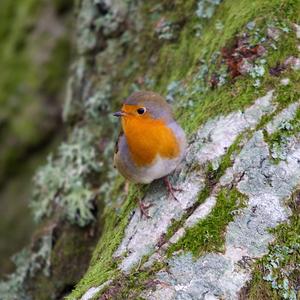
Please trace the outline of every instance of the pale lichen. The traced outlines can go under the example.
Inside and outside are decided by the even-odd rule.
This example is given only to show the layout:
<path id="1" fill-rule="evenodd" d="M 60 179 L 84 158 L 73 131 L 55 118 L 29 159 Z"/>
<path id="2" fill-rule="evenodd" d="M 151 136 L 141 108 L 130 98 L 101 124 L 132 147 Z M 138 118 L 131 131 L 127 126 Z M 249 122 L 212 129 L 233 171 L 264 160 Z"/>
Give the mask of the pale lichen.
<path id="1" fill-rule="evenodd" d="M 28 278 L 32 278 L 40 271 L 46 276 L 50 276 L 50 261 L 52 246 L 52 234 L 42 237 L 37 243 L 37 248 L 35 252 L 31 254 L 30 249 L 24 249 L 13 257 L 13 261 L 16 266 L 16 271 L 8 276 L 7 280 L 0 282 L 0 294 L 2 300 L 20 300 L 18 299 L 30 300 L 32 299 L 25 286 L 25 282 Z"/>
<path id="2" fill-rule="evenodd" d="M 167 89 L 166 100 L 171 103 L 176 105 L 177 104 L 180 102 L 180 98 L 184 95 L 185 90 L 180 81 L 171 81 L 167 87 Z"/>
<path id="3" fill-rule="evenodd" d="M 81 226 L 84 226 L 92 221 L 94 217 L 92 212 L 94 208 L 93 201 L 97 195 L 90 184 L 87 181 L 88 176 L 92 176 L 98 173 L 101 169 L 101 163 L 97 161 L 97 153 L 96 153 L 94 137 L 87 129 L 81 128 L 75 128 L 68 142 L 62 144 L 59 148 L 56 157 L 49 156 L 47 164 L 38 171 L 34 179 L 35 184 L 31 206 L 33 206 L 34 216 L 37 221 L 52 214 L 56 207 L 62 208 L 64 214 L 68 220 Z"/>
<path id="4" fill-rule="evenodd" d="M 272 248 L 270 253 L 265 258 L 267 262 L 264 265 L 266 274 L 263 279 L 271 283 L 272 289 L 278 290 L 283 299 L 293 300 L 297 300 L 297 288 L 296 283 L 289 280 L 289 276 L 296 270 L 299 270 L 300 266 L 300 263 L 294 262 L 295 263 L 284 265 L 289 261 L 289 257 L 296 254 L 299 258 L 300 248 L 300 243 L 294 243 L 296 244 L 286 246 L 280 245 L 276 245 Z"/>
<path id="5" fill-rule="evenodd" d="M 176 31 L 178 26 L 170 21 L 164 18 L 163 18 L 156 24 L 155 29 L 155 33 L 160 40 L 165 40 L 170 41 L 175 39 L 176 37 Z"/>
<path id="6" fill-rule="evenodd" d="M 221 2 L 223 0 L 199 0 L 197 4 L 197 6 L 196 15 L 201 19 L 210 19 L 213 15 L 216 8 Z"/>
<path id="7" fill-rule="evenodd" d="M 101 113 L 105 112 L 107 113 L 112 110 L 111 109 L 111 101 L 110 103 L 111 95 L 111 86 L 109 85 L 105 85 L 105 86 L 90 97 L 84 103 L 85 111 L 84 109 L 86 116 L 96 122 L 100 122 L 101 118 Z"/>
<path id="8" fill-rule="evenodd" d="M 203 25 L 203 20 L 209 19 L 213 16 L 217 6 L 223 1 L 221 0 L 198 0 L 197 4 L 196 15 L 199 21 L 194 27 L 196 34 L 197 37 L 201 37 L 203 30 L 204 26 Z M 219 23 L 218 28 L 221 28 L 220 24 L 221 24 L 219 19 Z"/>

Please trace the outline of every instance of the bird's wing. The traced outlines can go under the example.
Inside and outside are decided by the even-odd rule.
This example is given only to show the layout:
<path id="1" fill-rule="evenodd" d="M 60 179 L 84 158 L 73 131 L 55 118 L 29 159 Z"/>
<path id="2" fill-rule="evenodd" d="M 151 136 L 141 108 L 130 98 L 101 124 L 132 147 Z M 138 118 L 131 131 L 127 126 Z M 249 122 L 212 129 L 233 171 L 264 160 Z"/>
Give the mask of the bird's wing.
<path id="1" fill-rule="evenodd" d="M 114 156 L 114 168 L 116 168 L 116 160 L 118 159 L 119 153 L 119 144 L 121 139 L 124 134 L 122 128 L 119 133 L 118 137 L 115 143 Z"/>
<path id="2" fill-rule="evenodd" d="M 121 129 L 118 135 L 117 139 L 115 143 L 115 149 L 114 153 L 117 154 L 119 150 L 119 144 L 120 140 L 124 133 L 122 129 Z"/>

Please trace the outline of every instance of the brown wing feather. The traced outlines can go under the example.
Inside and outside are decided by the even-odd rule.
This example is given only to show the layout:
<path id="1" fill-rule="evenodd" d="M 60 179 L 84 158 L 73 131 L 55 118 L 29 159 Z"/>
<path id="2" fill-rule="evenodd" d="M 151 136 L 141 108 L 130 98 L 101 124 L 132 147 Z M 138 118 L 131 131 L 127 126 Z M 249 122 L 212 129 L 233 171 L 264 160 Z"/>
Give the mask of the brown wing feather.
<path id="1" fill-rule="evenodd" d="M 115 164 L 116 156 L 118 154 L 119 148 L 119 143 L 120 139 L 123 135 L 124 134 L 122 129 L 121 129 L 118 135 L 117 139 L 115 143 L 114 156 L 114 168 L 116 168 L 116 162 Z"/>
<path id="2" fill-rule="evenodd" d="M 124 133 L 122 129 L 121 129 L 118 135 L 117 139 L 115 143 L 115 149 L 114 153 L 116 154 L 118 152 L 119 148 L 119 142 L 121 137 Z"/>

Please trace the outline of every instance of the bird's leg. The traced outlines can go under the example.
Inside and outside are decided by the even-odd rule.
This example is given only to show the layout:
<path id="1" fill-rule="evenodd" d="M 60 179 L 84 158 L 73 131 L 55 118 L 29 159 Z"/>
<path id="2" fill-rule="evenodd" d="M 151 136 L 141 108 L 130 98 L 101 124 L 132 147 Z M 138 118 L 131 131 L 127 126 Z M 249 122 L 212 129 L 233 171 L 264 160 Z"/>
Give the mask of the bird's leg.
<path id="1" fill-rule="evenodd" d="M 143 203 L 143 201 L 141 199 L 145 192 L 145 188 L 138 184 L 137 187 L 138 191 L 138 195 L 137 200 L 141 216 L 141 217 L 145 216 L 147 219 L 151 218 L 151 217 L 148 212 L 149 208 L 153 205 L 151 203 L 147 204 Z"/>
<path id="2" fill-rule="evenodd" d="M 170 182 L 168 178 L 168 176 L 164 176 L 166 177 L 163 177 L 163 181 L 167 189 L 169 194 L 171 195 L 174 200 L 178 201 L 177 197 L 175 196 L 174 192 L 181 192 L 184 190 L 177 188 L 173 187 L 173 186 Z"/>
<path id="3" fill-rule="evenodd" d="M 124 190 L 125 194 L 127 195 L 129 191 L 130 182 L 127 180 L 125 181 Z"/>
<path id="4" fill-rule="evenodd" d="M 140 198 L 138 198 L 138 203 L 141 216 L 142 218 L 143 216 L 147 218 L 147 219 L 151 218 L 151 217 L 148 212 L 149 208 L 153 205 L 151 203 L 147 204 L 144 204 Z"/>

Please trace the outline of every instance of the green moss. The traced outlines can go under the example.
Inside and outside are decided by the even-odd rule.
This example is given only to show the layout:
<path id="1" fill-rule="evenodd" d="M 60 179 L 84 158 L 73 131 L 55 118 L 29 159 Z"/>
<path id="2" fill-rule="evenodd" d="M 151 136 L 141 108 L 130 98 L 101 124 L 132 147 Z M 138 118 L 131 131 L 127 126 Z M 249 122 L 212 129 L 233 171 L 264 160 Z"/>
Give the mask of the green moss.
<path id="1" fill-rule="evenodd" d="M 1 45 L 0 54 L 0 67 L 3 71 L 0 80 L 0 102 L 1 106 L 0 119 L 1 126 L 0 135 L 2 147 L 0 153 L 0 182 L 3 178 L 5 171 L 10 172 L 14 165 L 10 165 L 20 154 L 21 150 L 20 147 L 9 147 L 13 140 L 16 144 L 16 138 L 14 132 L 15 128 L 19 128 L 17 122 L 25 124 L 22 120 L 18 121 L 20 118 L 14 118 L 19 112 L 21 107 L 26 107 L 30 101 L 31 96 L 30 93 L 34 79 L 32 75 L 30 63 L 25 53 L 26 38 L 32 24 L 32 20 L 35 20 L 38 6 L 38 1 L 34 0 L 18 1 L 13 3 L 8 0 L 3 0 L 0 5 L 0 41 Z M 28 137 L 32 137 L 33 130 L 27 123 L 24 129 L 25 141 Z M 21 104 L 16 100 L 19 96 L 23 99 Z M 15 124 L 11 124 L 11 120 L 15 120 Z M 24 83 L 25 77 L 28 85 Z M 27 115 L 28 111 L 23 115 Z"/>
<path id="2" fill-rule="evenodd" d="M 180 98 L 176 108 L 179 119 L 188 133 L 192 132 L 208 119 L 220 114 L 227 114 L 232 111 L 244 108 L 252 102 L 256 97 L 264 95 L 267 90 L 278 86 L 279 79 L 268 74 L 268 68 L 273 67 L 278 61 L 283 61 L 289 56 L 297 54 L 295 35 L 291 28 L 291 21 L 295 22 L 298 16 L 294 13 L 283 17 L 281 13 L 281 7 L 285 7 L 289 12 L 292 6 L 295 12 L 298 7 L 299 3 L 292 1 L 258 1 L 250 5 L 247 1 L 224 1 L 218 8 L 214 16 L 211 20 L 202 21 L 205 29 L 199 39 L 195 34 L 195 26 L 200 22 L 195 14 L 196 6 L 191 0 L 184 5 L 181 1 L 166 14 L 176 20 L 180 20 L 183 24 L 178 40 L 164 43 L 158 42 L 153 34 L 153 28 L 158 19 L 163 16 L 158 12 L 154 12 L 154 21 L 145 15 L 146 22 L 145 31 L 141 38 L 141 43 L 144 47 L 142 52 L 134 56 L 135 62 L 138 56 L 141 70 L 134 72 L 134 76 L 128 78 L 128 83 L 138 76 L 146 73 L 148 78 L 154 79 L 154 85 L 150 87 L 165 94 L 168 86 L 171 82 L 178 81 L 183 82 L 184 95 Z M 221 67 L 213 62 L 212 58 L 238 34 L 246 30 L 245 25 L 250 21 L 256 21 L 256 28 L 260 29 L 262 37 L 266 37 L 268 23 L 277 18 L 287 24 L 290 29 L 289 33 L 283 33 L 277 45 L 278 51 L 268 47 L 266 73 L 259 88 L 253 86 L 254 79 L 249 76 L 242 76 L 234 81 L 229 81 L 222 87 L 215 90 L 208 90 L 209 76 Z M 199 80 L 195 80 L 195 76 L 198 72 L 200 64 L 208 66 L 208 74 Z M 149 70 L 147 60 L 154 55 L 158 62 Z M 227 30 L 219 31 L 215 28 L 215 20 L 221 21 Z M 153 8 L 153 4 L 143 7 L 146 14 Z M 205 88 L 204 92 L 195 92 L 203 83 Z M 193 105 L 187 106 L 191 99 Z M 254 36 L 254 32 L 247 33 Z M 130 59 L 126 63 L 133 63 Z M 127 94 L 127 87 L 123 90 Z"/>
<path id="3" fill-rule="evenodd" d="M 228 223 L 232 221 L 234 217 L 234 211 L 242 207 L 245 199 L 245 197 L 236 190 L 227 190 L 223 189 L 218 195 L 216 205 L 208 216 L 193 227 L 187 229 L 184 237 L 179 240 L 176 244 L 170 246 L 167 252 L 169 257 L 174 252 L 179 250 L 190 251 L 195 255 L 198 256 L 204 253 L 214 251 L 224 251 L 224 232 Z"/>
<path id="4" fill-rule="evenodd" d="M 162 263 L 158 262 L 155 264 L 149 269 L 145 271 L 136 270 L 131 273 L 127 278 L 124 278 L 124 283 L 125 283 L 118 295 L 115 299 L 119 299 L 121 300 L 126 299 L 131 300 L 140 299 L 144 299 L 142 298 L 137 298 L 140 297 L 142 291 L 153 282 L 156 278 L 156 276 L 157 272 L 163 269 L 166 269 L 166 265 Z"/>
<path id="5" fill-rule="evenodd" d="M 277 90 L 276 88 L 277 96 L 276 101 L 278 102 L 281 108 L 283 108 L 290 104 L 299 100 L 300 94 L 300 72 L 296 72 L 290 71 L 291 72 L 283 73 L 280 78 L 281 79 L 287 77 L 290 79 L 290 83 L 288 86 L 278 85 Z"/>
<path id="6" fill-rule="evenodd" d="M 26 55 L 25 47 L 27 34 L 32 24 L 35 19 L 39 2 L 35 0 L 18 1 L 13 3 L 10 1 L 5 0 L 1 2 L 0 8 L 1 14 L 1 24 L 0 39 L 2 46 L 0 52 L 0 66 L 2 70 L 7 70 L 1 75 L 0 86 L 0 103 L 2 104 L 7 101 L 7 98 L 19 93 L 22 93 L 22 80 L 27 77 L 29 81 L 34 80 L 32 77 L 28 78 L 28 74 L 30 77 L 33 73 L 29 71 L 31 67 Z"/>
<path id="7" fill-rule="evenodd" d="M 185 214 L 180 219 L 176 220 L 172 220 L 172 222 L 170 226 L 169 226 L 165 236 L 164 241 L 166 241 L 170 239 L 176 232 L 179 228 L 181 228 L 188 216 L 189 215 Z"/>
<path id="8" fill-rule="evenodd" d="M 277 105 L 276 109 L 270 114 L 264 115 L 259 123 L 256 127 L 255 130 L 261 129 L 277 115 L 282 110 L 292 103 L 297 102 L 300 97 L 300 87 L 299 83 L 300 79 L 300 75 L 299 72 L 291 71 L 287 71 L 282 73 L 279 77 L 273 78 L 271 79 L 276 81 L 273 83 L 276 84 L 275 97 L 275 102 Z M 290 78 L 290 84 L 287 86 L 281 85 L 280 80 L 284 78 Z M 269 141 L 273 138 L 268 136 L 265 131 L 265 141 Z"/>
<path id="9" fill-rule="evenodd" d="M 92 299 L 94 300 L 99 299 L 100 294 L 108 299 L 123 300 L 123 299 L 130 300 L 145 299 L 140 296 L 142 292 L 148 287 L 152 286 L 156 280 L 156 275 L 158 271 L 165 270 L 168 268 L 164 263 L 160 262 L 156 262 L 152 267 L 146 270 L 142 270 L 136 269 L 129 275 L 119 274 L 111 284 L 107 287 L 95 295 Z"/>
<path id="10" fill-rule="evenodd" d="M 0 182 L 4 180 L 6 175 L 16 174 L 21 161 L 31 151 L 42 145 L 46 145 L 51 138 L 50 136 L 59 124 L 57 117 L 59 110 L 59 102 L 67 72 L 70 53 L 69 36 L 58 38 L 51 32 L 47 35 L 36 28 L 40 25 L 40 19 L 44 18 L 45 11 L 39 0 L 30 0 L 18 1 L 2 0 L 0 6 L 0 41 L 1 45 L 0 54 L 0 67 L 3 71 L 0 80 L 0 102 L 1 106 L 0 117 L 0 137 L 1 141 L 0 158 Z M 48 97 L 51 97 L 51 113 L 49 109 Z M 64 25 L 66 20 L 61 20 Z"/>
<path id="11" fill-rule="evenodd" d="M 68 66 L 70 62 L 71 58 L 71 48 L 70 41 L 69 37 L 63 37 L 57 41 L 54 48 L 50 59 L 45 65 L 45 71 L 44 78 L 41 83 L 41 89 L 49 96 L 55 97 L 56 95 L 60 93 L 65 84 L 68 72 Z"/>
<path id="12" fill-rule="evenodd" d="M 253 273 L 251 283 L 251 287 L 246 287 L 244 292 L 247 296 L 246 295 L 246 299 L 253 300 L 257 299 L 266 300 L 272 299 L 276 300 L 280 300 L 281 298 L 280 296 L 276 294 L 276 292 L 272 290 L 271 286 L 265 281 L 263 279 L 262 271 L 259 267 L 255 267 Z"/>
<path id="13" fill-rule="evenodd" d="M 112 258 L 114 252 L 117 248 L 123 237 L 125 228 L 126 228 L 130 215 L 135 205 L 135 200 L 137 192 L 138 192 L 135 186 L 131 186 L 126 200 L 122 206 L 120 213 L 117 216 L 115 210 L 107 207 L 103 215 L 104 223 L 103 233 L 96 247 L 88 270 L 83 279 L 78 284 L 72 294 L 67 297 L 67 299 L 77 299 L 92 286 L 98 286 L 108 280 L 116 277 L 120 273 L 117 269 L 117 259 Z"/>
<path id="14" fill-rule="evenodd" d="M 256 88 L 253 85 L 253 79 L 248 76 L 246 77 L 242 76 L 234 82 L 228 82 L 222 87 L 215 90 L 206 90 L 204 95 L 201 93 L 190 96 L 188 94 L 187 99 L 193 99 L 194 105 L 185 110 L 180 117 L 186 121 L 181 122 L 188 132 L 191 132 L 197 128 L 206 120 L 220 114 L 227 114 L 233 111 L 242 110 L 251 103 L 252 103 L 255 98 L 265 95 L 268 90 L 276 88 L 276 93 L 278 93 L 276 100 L 282 108 L 299 98 L 299 72 L 290 71 L 292 72 L 285 73 L 279 78 L 268 75 L 264 76 L 260 87 Z M 283 49 L 294 49 L 288 53 L 285 51 L 280 52 L 269 50 L 268 57 L 276 56 L 280 53 L 281 60 L 285 59 L 293 53 L 296 48 L 295 38 L 290 36 L 281 38 L 280 43 L 282 48 L 287 40 L 293 40 L 293 46 Z M 284 87 L 278 83 L 283 76 L 290 76 L 292 84 L 292 86 Z M 274 67 L 274 65 L 267 66 L 267 73 L 270 66 Z"/>

